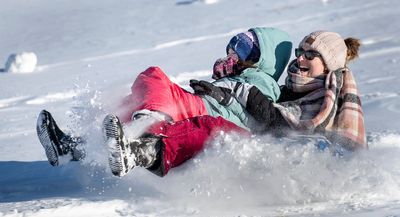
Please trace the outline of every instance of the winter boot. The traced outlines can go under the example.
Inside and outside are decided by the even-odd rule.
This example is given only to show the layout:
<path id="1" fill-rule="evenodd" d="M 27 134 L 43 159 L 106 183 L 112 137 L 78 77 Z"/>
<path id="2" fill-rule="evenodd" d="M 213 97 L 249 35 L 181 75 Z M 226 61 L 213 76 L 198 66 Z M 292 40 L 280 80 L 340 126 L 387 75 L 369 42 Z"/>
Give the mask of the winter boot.
<path id="1" fill-rule="evenodd" d="M 50 164 L 53 166 L 59 166 L 61 157 L 65 157 L 66 161 L 72 160 L 73 161 L 77 161 L 82 159 L 85 157 L 85 153 L 80 144 L 84 143 L 81 137 L 73 137 L 62 132 L 57 125 L 51 114 L 47 110 L 42 110 L 39 115 L 37 121 L 37 134 L 40 142 L 45 150 L 46 155 Z"/>
<path id="2" fill-rule="evenodd" d="M 108 148 L 109 152 L 109 163 L 112 173 L 116 176 L 121 177 L 125 175 L 130 171 L 136 166 L 148 168 L 153 165 L 157 158 L 157 154 L 160 150 L 160 138 L 155 136 L 146 136 L 135 139 L 128 140 L 125 135 L 122 125 L 117 116 L 113 115 L 107 115 L 103 122 L 103 127 L 106 144 Z"/>

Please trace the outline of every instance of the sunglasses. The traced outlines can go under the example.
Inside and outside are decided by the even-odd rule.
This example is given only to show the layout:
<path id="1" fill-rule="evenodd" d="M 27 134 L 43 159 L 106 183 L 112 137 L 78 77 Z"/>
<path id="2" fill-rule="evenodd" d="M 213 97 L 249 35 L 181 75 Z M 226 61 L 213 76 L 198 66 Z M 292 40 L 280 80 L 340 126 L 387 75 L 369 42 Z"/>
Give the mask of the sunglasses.
<path id="1" fill-rule="evenodd" d="M 296 48 L 295 51 L 295 56 L 298 58 L 304 54 L 304 57 L 308 60 L 312 60 L 316 57 L 321 57 L 321 54 L 316 51 L 310 50 L 305 51 L 303 48 Z"/>

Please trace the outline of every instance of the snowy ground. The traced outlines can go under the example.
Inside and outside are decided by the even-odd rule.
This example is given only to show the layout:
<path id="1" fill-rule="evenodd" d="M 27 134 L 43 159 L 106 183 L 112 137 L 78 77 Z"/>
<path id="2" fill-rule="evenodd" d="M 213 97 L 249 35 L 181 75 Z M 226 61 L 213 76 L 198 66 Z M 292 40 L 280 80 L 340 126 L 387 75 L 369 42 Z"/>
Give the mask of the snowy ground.
<path id="1" fill-rule="evenodd" d="M 112 1 L 108 0 L 87 1 L 49 0 L 2 0 L 0 4 L 0 70 L 10 54 L 26 51 L 36 53 L 39 67 L 32 73 L 22 74 L 0 72 L 0 115 L 2 122 L 0 129 L 0 216 L 238 216 L 400 216 L 400 99 L 399 76 L 400 54 L 399 1 L 395 0 L 331 0 L 289 0 L 283 1 L 261 0 L 248 1 L 230 0 L 201 1 L 197 0 L 165 0 L 161 1 L 139 0 Z M 152 65 L 160 66 L 178 83 L 187 88 L 189 78 L 210 79 L 210 70 L 216 58 L 223 56 L 227 41 L 235 34 L 255 26 L 272 26 L 288 31 L 296 44 L 309 32 L 319 29 L 325 29 L 360 38 L 363 42 L 360 59 L 351 65 L 361 91 L 370 145 L 370 150 L 344 158 L 333 157 L 326 153 L 320 153 L 310 146 L 289 147 L 266 136 L 252 140 L 223 136 L 212 146 L 193 160 L 174 170 L 165 178 L 159 178 L 140 168 L 121 179 L 112 176 L 107 166 L 99 126 L 103 117 L 124 94 L 128 93 L 131 83 L 137 74 Z M 56 169 L 49 165 L 35 133 L 37 113 L 44 108 L 52 112 L 62 127 L 74 134 L 84 132 L 89 135 L 88 158 L 81 163 L 70 163 Z"/>

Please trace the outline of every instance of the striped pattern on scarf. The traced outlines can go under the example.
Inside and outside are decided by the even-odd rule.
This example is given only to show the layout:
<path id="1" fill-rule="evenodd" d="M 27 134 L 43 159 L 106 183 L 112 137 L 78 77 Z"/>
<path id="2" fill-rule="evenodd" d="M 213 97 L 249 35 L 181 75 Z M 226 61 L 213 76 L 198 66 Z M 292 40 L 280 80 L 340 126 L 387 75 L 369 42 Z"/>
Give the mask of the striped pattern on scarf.
<path id="1" fill-rule="evenodd" d="M 344 68 L 329 72 L 324 79 L 320 78 L 310 78 L 301 74 L 295 63 L 292 62 L 288 70 L 288 77 L 286 81 L 286 86 L 295 92 L 311 92 L 305 96 L 296 100 L 274 104 L 274 105 L 293 129 L 311 133 L 323 133 L 332 141 L 345 145 L 350 149 L 367 148 L 365 133 L 364 121 L 361 103 L 357 88 L 352 72 L 348 69 Z"/>

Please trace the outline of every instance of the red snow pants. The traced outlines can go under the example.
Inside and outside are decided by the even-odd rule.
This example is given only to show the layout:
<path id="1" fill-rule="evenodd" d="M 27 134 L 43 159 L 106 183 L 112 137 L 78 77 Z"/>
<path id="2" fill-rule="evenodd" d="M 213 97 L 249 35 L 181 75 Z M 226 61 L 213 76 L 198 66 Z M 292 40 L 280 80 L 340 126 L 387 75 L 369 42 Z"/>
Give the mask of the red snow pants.
<path id="1" fill-rule="evenodd" d="M 139 110 L 146 109 L 152 111 L 158 111 L 168 115 L 172 118 L 174 122 L 193 117 L 208 114 L 205 105 L 201 98 L 185 90 L 176 84 L 170 81 L 166 74 L 158 67 L 150 67 L 138 75 L 131 88 L 131 94 L 124 98 L 122 109 L 118 112 L 122 122 L 126 123 L 130 121 L 133 113 Z"/>
<path id="2" fill-rule="evenodd" d="M 203 150 L 208 141 L 214 138 L 217 133 L 221 131 L 238 133 L 250 136 L 250 132 L 238 126 L 231 122 L 226 120 L 221 117 L 216 118 L 208 115 L 203 116 L 199 116 L 180 121 L 173 123 L 164 122 L 154 126 L 149 131 L 151 134 L 160 135 L 162 136 L 161 159 L 161 163 L 156 168 L 152 168 L 149 170 L 161 176 L 166 175 L 171 168 L 176 167 L 195 156 L 198 153 Z"/>

